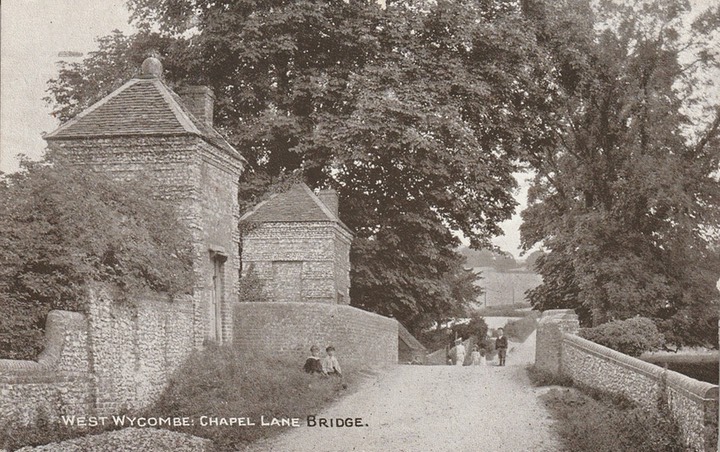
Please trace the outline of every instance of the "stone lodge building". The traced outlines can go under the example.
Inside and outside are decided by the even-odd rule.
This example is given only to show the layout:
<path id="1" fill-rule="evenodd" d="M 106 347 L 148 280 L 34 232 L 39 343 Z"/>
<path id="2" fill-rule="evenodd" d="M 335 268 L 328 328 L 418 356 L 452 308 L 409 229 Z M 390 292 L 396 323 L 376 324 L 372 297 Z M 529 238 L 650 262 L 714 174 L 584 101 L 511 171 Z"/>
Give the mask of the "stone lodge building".
<path id="1" fill-rule="evenodd" d="M 244 235 L 241 260 L 243 277 L 252 271 L 263 281 L 269 300 L 281 302 L 313 302 L 349 304 L 350 273 L 350 262 L 349 255 L 353 234 L 338 218 L 338 196 L 334 190 L 325 190 L 316 195 L 303 183 L 291 187 L 288 191 L 274 195 L 243 215 L 241 221 L 249 222 L 257 226 Z"/>
<path id="2" fill-rule="evenodd" d="M 194 310 L 193 340 L 196 346 L 209 339 L 219 342 L 230 341 L 232 336 L 231 303 L 236 302 L 239 265 L 239 231 L 238 180 L 244 166 L 244 158 L 213 127 L 214 94 L 205 86 L 186 87 L 174 92 L 162 81 L 162 64 L 156 58 L 147 58 L 142 66 L 142 75 L 134 78 L 45 137 L 50 149 L 57 151 L 76 164 L 107 172 L 120 179 L 138 176 L 147 181 L 159 196 L 176 202 L 184 219 L 191 228 L 194 252 L 194 268 L 198 280 L 193 290 Z"/>

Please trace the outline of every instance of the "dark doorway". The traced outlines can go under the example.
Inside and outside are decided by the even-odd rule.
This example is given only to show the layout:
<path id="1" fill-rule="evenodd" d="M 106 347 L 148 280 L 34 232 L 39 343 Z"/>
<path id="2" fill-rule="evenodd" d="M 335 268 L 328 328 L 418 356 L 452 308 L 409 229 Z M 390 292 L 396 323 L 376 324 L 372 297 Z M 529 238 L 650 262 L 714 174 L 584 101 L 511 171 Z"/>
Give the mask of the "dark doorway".
<path id="1" fill-rule="evenodd" d="M 215 252 L 211 252 L 211 260 L 213 268 L 211 293 L 212 292 L 209 316 L 209 327 L 208 338 L 222 344 L 222 313 L 225 300 L 224 291 L 225 285 L 224 266 L 228 256 Z"/>

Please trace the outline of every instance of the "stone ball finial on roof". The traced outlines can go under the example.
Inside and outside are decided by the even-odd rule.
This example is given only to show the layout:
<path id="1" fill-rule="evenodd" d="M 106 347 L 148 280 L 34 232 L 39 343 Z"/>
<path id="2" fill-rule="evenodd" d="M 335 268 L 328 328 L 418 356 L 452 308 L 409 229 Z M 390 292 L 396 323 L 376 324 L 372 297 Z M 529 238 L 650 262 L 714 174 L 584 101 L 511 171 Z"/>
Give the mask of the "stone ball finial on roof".
<path id="1" fill-rule="evenodd" d="M 147 57 L 143 62 L 141 67 L 142 75 L 146 77 L 155 77 L 159 78 L 162 76 L 163 68 L 162 64 L 158 58 L 152 57 Z"/>

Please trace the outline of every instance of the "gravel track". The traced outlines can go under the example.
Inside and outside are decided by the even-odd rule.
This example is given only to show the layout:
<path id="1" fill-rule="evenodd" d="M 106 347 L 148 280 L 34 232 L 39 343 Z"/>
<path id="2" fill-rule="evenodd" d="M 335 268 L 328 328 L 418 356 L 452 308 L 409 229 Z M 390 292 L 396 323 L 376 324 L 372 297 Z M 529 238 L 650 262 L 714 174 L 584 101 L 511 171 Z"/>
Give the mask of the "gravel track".
<path id="1" fill-rule="evenodd" d="M 313 452 L 324 451 L 474 451 L 496 452 L 553 451 L 561 449 L 552 434 L 550 416 L 538 398 L 539 391 L 531 386 L 524 367 L 534 361 L 535 333 L 523 344 L 511 344 L 506 367 L 497 367 L 494 362 L 484 367 L 429 366 L 400 366 L 382 375 L 339 402 L 320 415 L 327 418 L 362 418 L 367 427 L 347 428 L 300 427 L 276 438 L 254 444 L 246 450 L 253 451 Z"/>

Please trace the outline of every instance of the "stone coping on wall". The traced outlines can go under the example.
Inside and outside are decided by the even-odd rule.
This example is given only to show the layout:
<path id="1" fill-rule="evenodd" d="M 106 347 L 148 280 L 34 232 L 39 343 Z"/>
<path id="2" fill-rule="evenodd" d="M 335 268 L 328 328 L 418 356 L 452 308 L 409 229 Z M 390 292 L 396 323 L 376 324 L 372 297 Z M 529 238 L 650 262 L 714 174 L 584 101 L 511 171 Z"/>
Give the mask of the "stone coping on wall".
<path id="1" fill-rule="evenodd" d="M 45 341 L 45 347 L 38 357 L 37 361 L 27 360 L 22 360 L 0 359 L 0 376 L 4 374 L 14 374 L 31 372 L 36 373 L 49 372 L 55 370 L 58 366 L 62 352 L 65 346 L 67 331 L 73 329 L 81 329 L 85 328 L 86 318 L 82 313 L 76 312 L 57 310 L 52 310 L 47 314 L 44 337 Z"/>
<path id="2" fill-rule="evenodd" d="M 295 308 L 301 307 L 312 308 L 327 310 L 341 310 L 361 313 L 382 321 L 393 323 L 397 322 L 396 319 L 388 317 L 345 304 L 333 303 L 305 302 L 268 301 L 266 302 L 240 302 L 235 305 L 238 306 L 260 306 L 267 307 L 271 306 L 280 309 L 284 307 Z"/>
<path id="3" fill-rule="evenodd" d="M 563 341 L 588 353 L 659 380 L 665 378 L 668 386 L 672 388 L 683 392 L 692 398 L 701 402 L 718 399 L 718 386 L 710 383 L 699 381 L 681 374 L 638 359 L 572 334 L 563 334 Z"/>
<path id="4" fill-rule="evenodd" d="M 387 324 L 394 326 L 398 324 L 396 319 L 388 317 L 372 312 L 368 311 L 346 304 L 318 302 L 299 302 L 268 301 L 264 302 L 240 302 L 234 305 L 243 310 L 243 307 L 258 306 L 283 311 L 283 310 L 303 308 L 310 310 L 322 310 L 327 312 L 338 311 L 361 314 Z"/>

